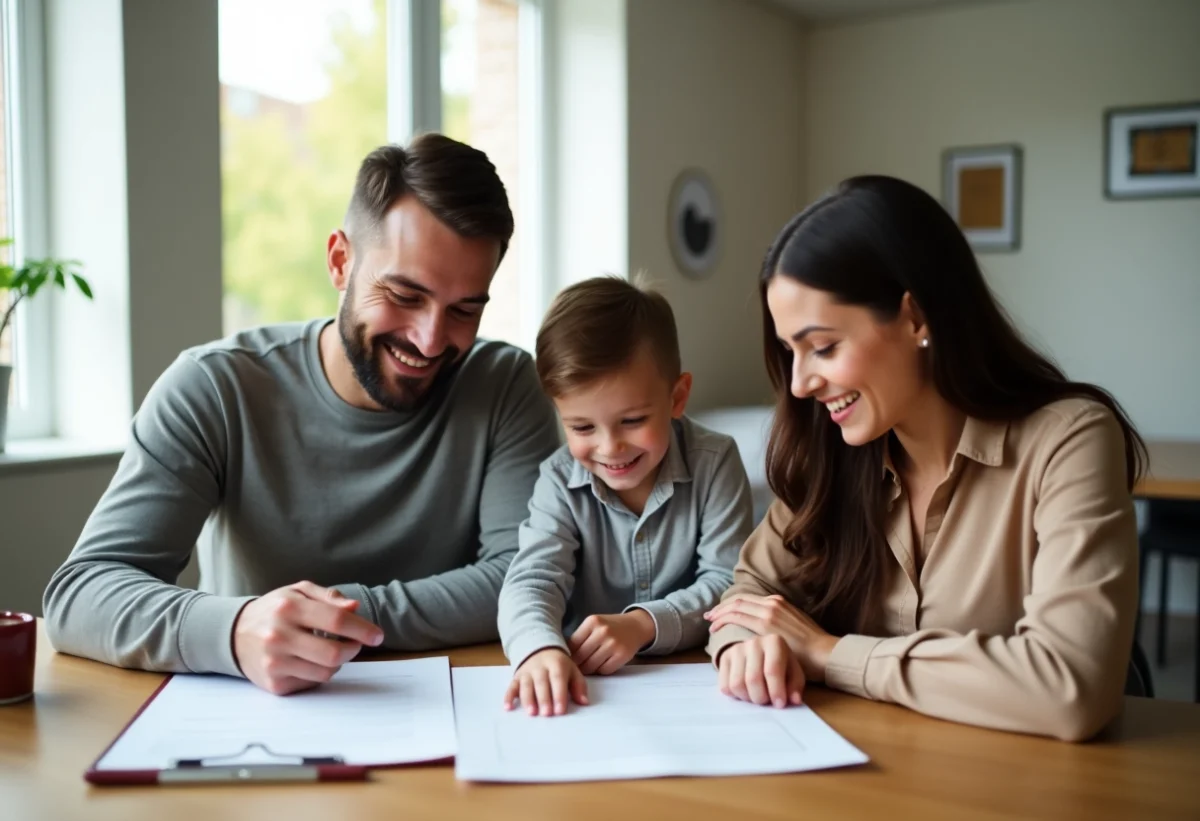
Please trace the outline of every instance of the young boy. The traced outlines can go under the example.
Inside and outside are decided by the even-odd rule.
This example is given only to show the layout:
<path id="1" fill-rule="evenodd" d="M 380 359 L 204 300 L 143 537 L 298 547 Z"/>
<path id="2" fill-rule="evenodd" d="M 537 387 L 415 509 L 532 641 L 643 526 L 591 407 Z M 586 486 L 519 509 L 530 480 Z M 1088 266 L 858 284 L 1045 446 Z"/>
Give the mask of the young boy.
<path id="1" fill-rule="evenodd" d="M 752 529 L 752 503 L 747 475 L 733 439 L 706 429 L 683 416 L 692 383 L 691 374 L 682 372 L 674 317 L 666 298 L 619 279 L 596 277 L 565 289 L 551 305 L 536 340 L 536 366 L 542 386 L 558 408 L 567 444 L 544 462 L 519 537 L 519 550 L 508 570 L 499 600 L 499 631 L 506 655 L 517 671 L 504 699 L 508 710 L 517 698 L 531 715 L 564 714 L 569 696 L 578 704 L 587 704 L 585 674 L 616 672 L 638 653 L 665 654 L 701 644 L 709 634 L 703 613 L 716 605 L 731 581 L 738 552 Z"/>

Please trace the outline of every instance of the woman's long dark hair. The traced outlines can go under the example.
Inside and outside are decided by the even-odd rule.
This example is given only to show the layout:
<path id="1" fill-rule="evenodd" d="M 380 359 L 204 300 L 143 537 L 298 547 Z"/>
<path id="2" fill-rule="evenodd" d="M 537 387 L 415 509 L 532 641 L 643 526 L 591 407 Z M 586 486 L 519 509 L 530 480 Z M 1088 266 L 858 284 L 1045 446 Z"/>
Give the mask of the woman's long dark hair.
<path id="1" fill-rule="evenodd" d="M 1058 367 L 1024 341 L 990 291 L 965 236 L 936 200 L 916 186 L 884 175 L 853 177 L 793 218 L 781 231 L 766 256 L 760 280 L 766 366 L 778 400 L 767 453 L 767 476 L 773 492 L 795 515 L 783 535 L 786 547 L 799 559 L 794 575 L 803 599 L 796 603 L 835 635 L 868 629 L 876 619 L 890 553 L 884 531 L 886 492 L 882 471 L 888 435 L 860 447 L 848 446 L 827 411 L 814 398 L 798 399 L 791 394 L 792 354 L 780 345 L 766 299 L 767 287 L 776 276 L 786 276 L 831 295 L 839 303 L 868 307 L 882 322 L 896 318 L 906 291 L 920 308 L 935 344 L 925 352 L 935 388 L 949 403 L 969 416 L 989 420 L 1015 420 L 1064 397 L 1087 397 L 1110 408 L 1124 431 L 1128 484 L 1132 488 L 1146 461 L 1145 446 L 1124 411 L 1111 395 L 1095 385 L 1069 381 Z"/>

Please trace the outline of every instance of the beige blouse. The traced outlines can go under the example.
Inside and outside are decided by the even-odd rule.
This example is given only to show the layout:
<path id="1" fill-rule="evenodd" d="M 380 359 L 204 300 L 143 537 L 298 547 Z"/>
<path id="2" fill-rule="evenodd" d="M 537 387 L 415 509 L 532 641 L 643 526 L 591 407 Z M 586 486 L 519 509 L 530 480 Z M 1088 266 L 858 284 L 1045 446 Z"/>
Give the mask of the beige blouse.
<path id="1" fill-rule="evenodd" d="M 882 621 L 874 635 L 847 635 L 839 639 L 827 666 L 826 685 L 864 697 L 900 704 L 931 716 L 982 726 L 1080 740 L 1097 733 L 1119 710 L 1131 647 L 1138 599 L 1137 530 L 1127 480 L 1122 430 L 1108 408 L 1087 399 L 1067 399 L 1050 404 L 1011 424 L 967 420 L 948 476 L 936 490 L 928 507 L 920 557 L 914 554 L 909 500 L 893 471 L 883 471 L 892 489 L 885 528 L 894 559 L 886 589 Z M 724 594 L 792 595 L 785 581 L 796 562 L 781 541 L 791 512 L 778 499 L 742 549 L 733 586 Z M 711 636 L 707 650 L 715 660 L 724 646 L 755 635 L 740 626 L 726 626 Z"/>

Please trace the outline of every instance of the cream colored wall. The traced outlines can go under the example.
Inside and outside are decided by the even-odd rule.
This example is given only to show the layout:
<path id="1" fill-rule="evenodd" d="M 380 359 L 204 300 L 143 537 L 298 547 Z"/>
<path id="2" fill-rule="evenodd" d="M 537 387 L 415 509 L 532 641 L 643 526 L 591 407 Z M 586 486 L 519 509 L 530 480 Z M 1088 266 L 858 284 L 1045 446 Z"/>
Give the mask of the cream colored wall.
<path id="1" fill-rule="evenodd" d="M 951 8 L 812 30 L 809 37 L 804 74 L 807 83 L 805 189 L 810 199 L 845 176 L 872 171 L 904 177 L 937 194 L 940 189 L 939 155 L 949 146 L 1013 142 L 1024 145 L 1023 241 L 1019 252 L 981 257 L 990 284 L 1020 324 L 1075 378 L 1097 382 L 1114 392 L 1146 436 L 1200 438 L 1200 198 L 1127 202 L 1108 202 L 1102 196 L 1102 111 L 1111 106 L 1200 100 L 1200 3 L 1188 0 L 1033 0 Z"/>
<path id="2" fill-rule="evenodd" d="M 642 270 L 669 297 L 677 316 L 685 367 L 695 374 L 692 408 L 763 402 L 769 395 L 762 359 L 756 284 L 759 263 L 773 235 L 801 204 L 804 187 L 802 109 L 804 66 L 802 29 L 794 19 L 768 6 L 741 0 L 636 0 L 627 4 L 629 270 Z M 667 240 L 667 200 L 675 176 L 690 165 L 703 169 L 716 184 L 725 220 L 720 260 L 710 278 L 699 282 L 687 279 L 676 269 Z"/>
<path id="3" fill-rule="evenodd" d="M 50 576 L 61 563 L 77 539 L 93 507 L 111 479 L 115 469 L 115 460 L 100 459 L 83 464 L 29 468 L 0 474 L 0 562 L 4 566 L 0 576 L 0 609 L 17 610 L 41 615 L 41 598 Z"/>
<path id="4" fill-rule="evenodd" d="M 182 350 L 222 336 L 222 245 L 217 0 L 194 0 L 181 4 L 147 0 L 122 0 L 125 62 L 125 105 L 128 176 L 131 380 L 135 409 L 154 383 Z"/>

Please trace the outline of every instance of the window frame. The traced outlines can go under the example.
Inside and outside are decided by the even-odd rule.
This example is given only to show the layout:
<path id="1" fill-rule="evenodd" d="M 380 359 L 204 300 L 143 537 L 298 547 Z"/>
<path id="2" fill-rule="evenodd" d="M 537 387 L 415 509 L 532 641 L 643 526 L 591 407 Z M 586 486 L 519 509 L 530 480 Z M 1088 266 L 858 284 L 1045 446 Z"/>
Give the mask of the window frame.
<path id="1" fill-rule="evenodd" d="M 518 55 L 519 133 L 526 135 L 519 143 L 521 170 L 521 197 L 523 216 L 533 227 L 534 238 L 522 246 L 520 281 L 521 295 L 522 337 L 517 343 L 532 354 L 541 320 L 554 295 L 549 263 L 555 251 L 552 221 L 555 159 L 551 77 L 553 72 L 551 42 L 553 3 L 546 0 L 519 0 L 518 18 L 520 51 Z"/>
<path id="2" fill-rule="evenodd" d="M 554 187 L 550 72 L 552 56 L 550 49 L 552 3 L 541 0 L 518 0 L 518 126 L 522 223 L 528 242 L 522 238 L 519 280 L 522 325 L 519 339 L 507 340 L 532 353 L 539 324 L 553 294 L 548 262 L 555 255 L 550 220 Z M 441 0 L 388 0 L 386 8 L 388 47 L 388 140 L 405 145 L 417 133 L 443 130 L 441 66 Z"/>
<path id="3" fill-rule="evenodd" d="M 6 160 L 9 171 L 10 216 L 13 241 L 11 251 L 13 261 L 47 256 L 50 252 L 48 230 L 47 175 L 45 98 L 44 9 L 42 0 L 0 0 L 0 12 L 3 16 L 5 104 L 7 108 Z M 8 441 L 52 437 L 56 429 L 54 411 L 53 290 L 46 288 L 34 299 L 24 301 L 16 310 L 13 327 L 13 386 L 23 401 L 8 409 L 7 434 Z"/>

